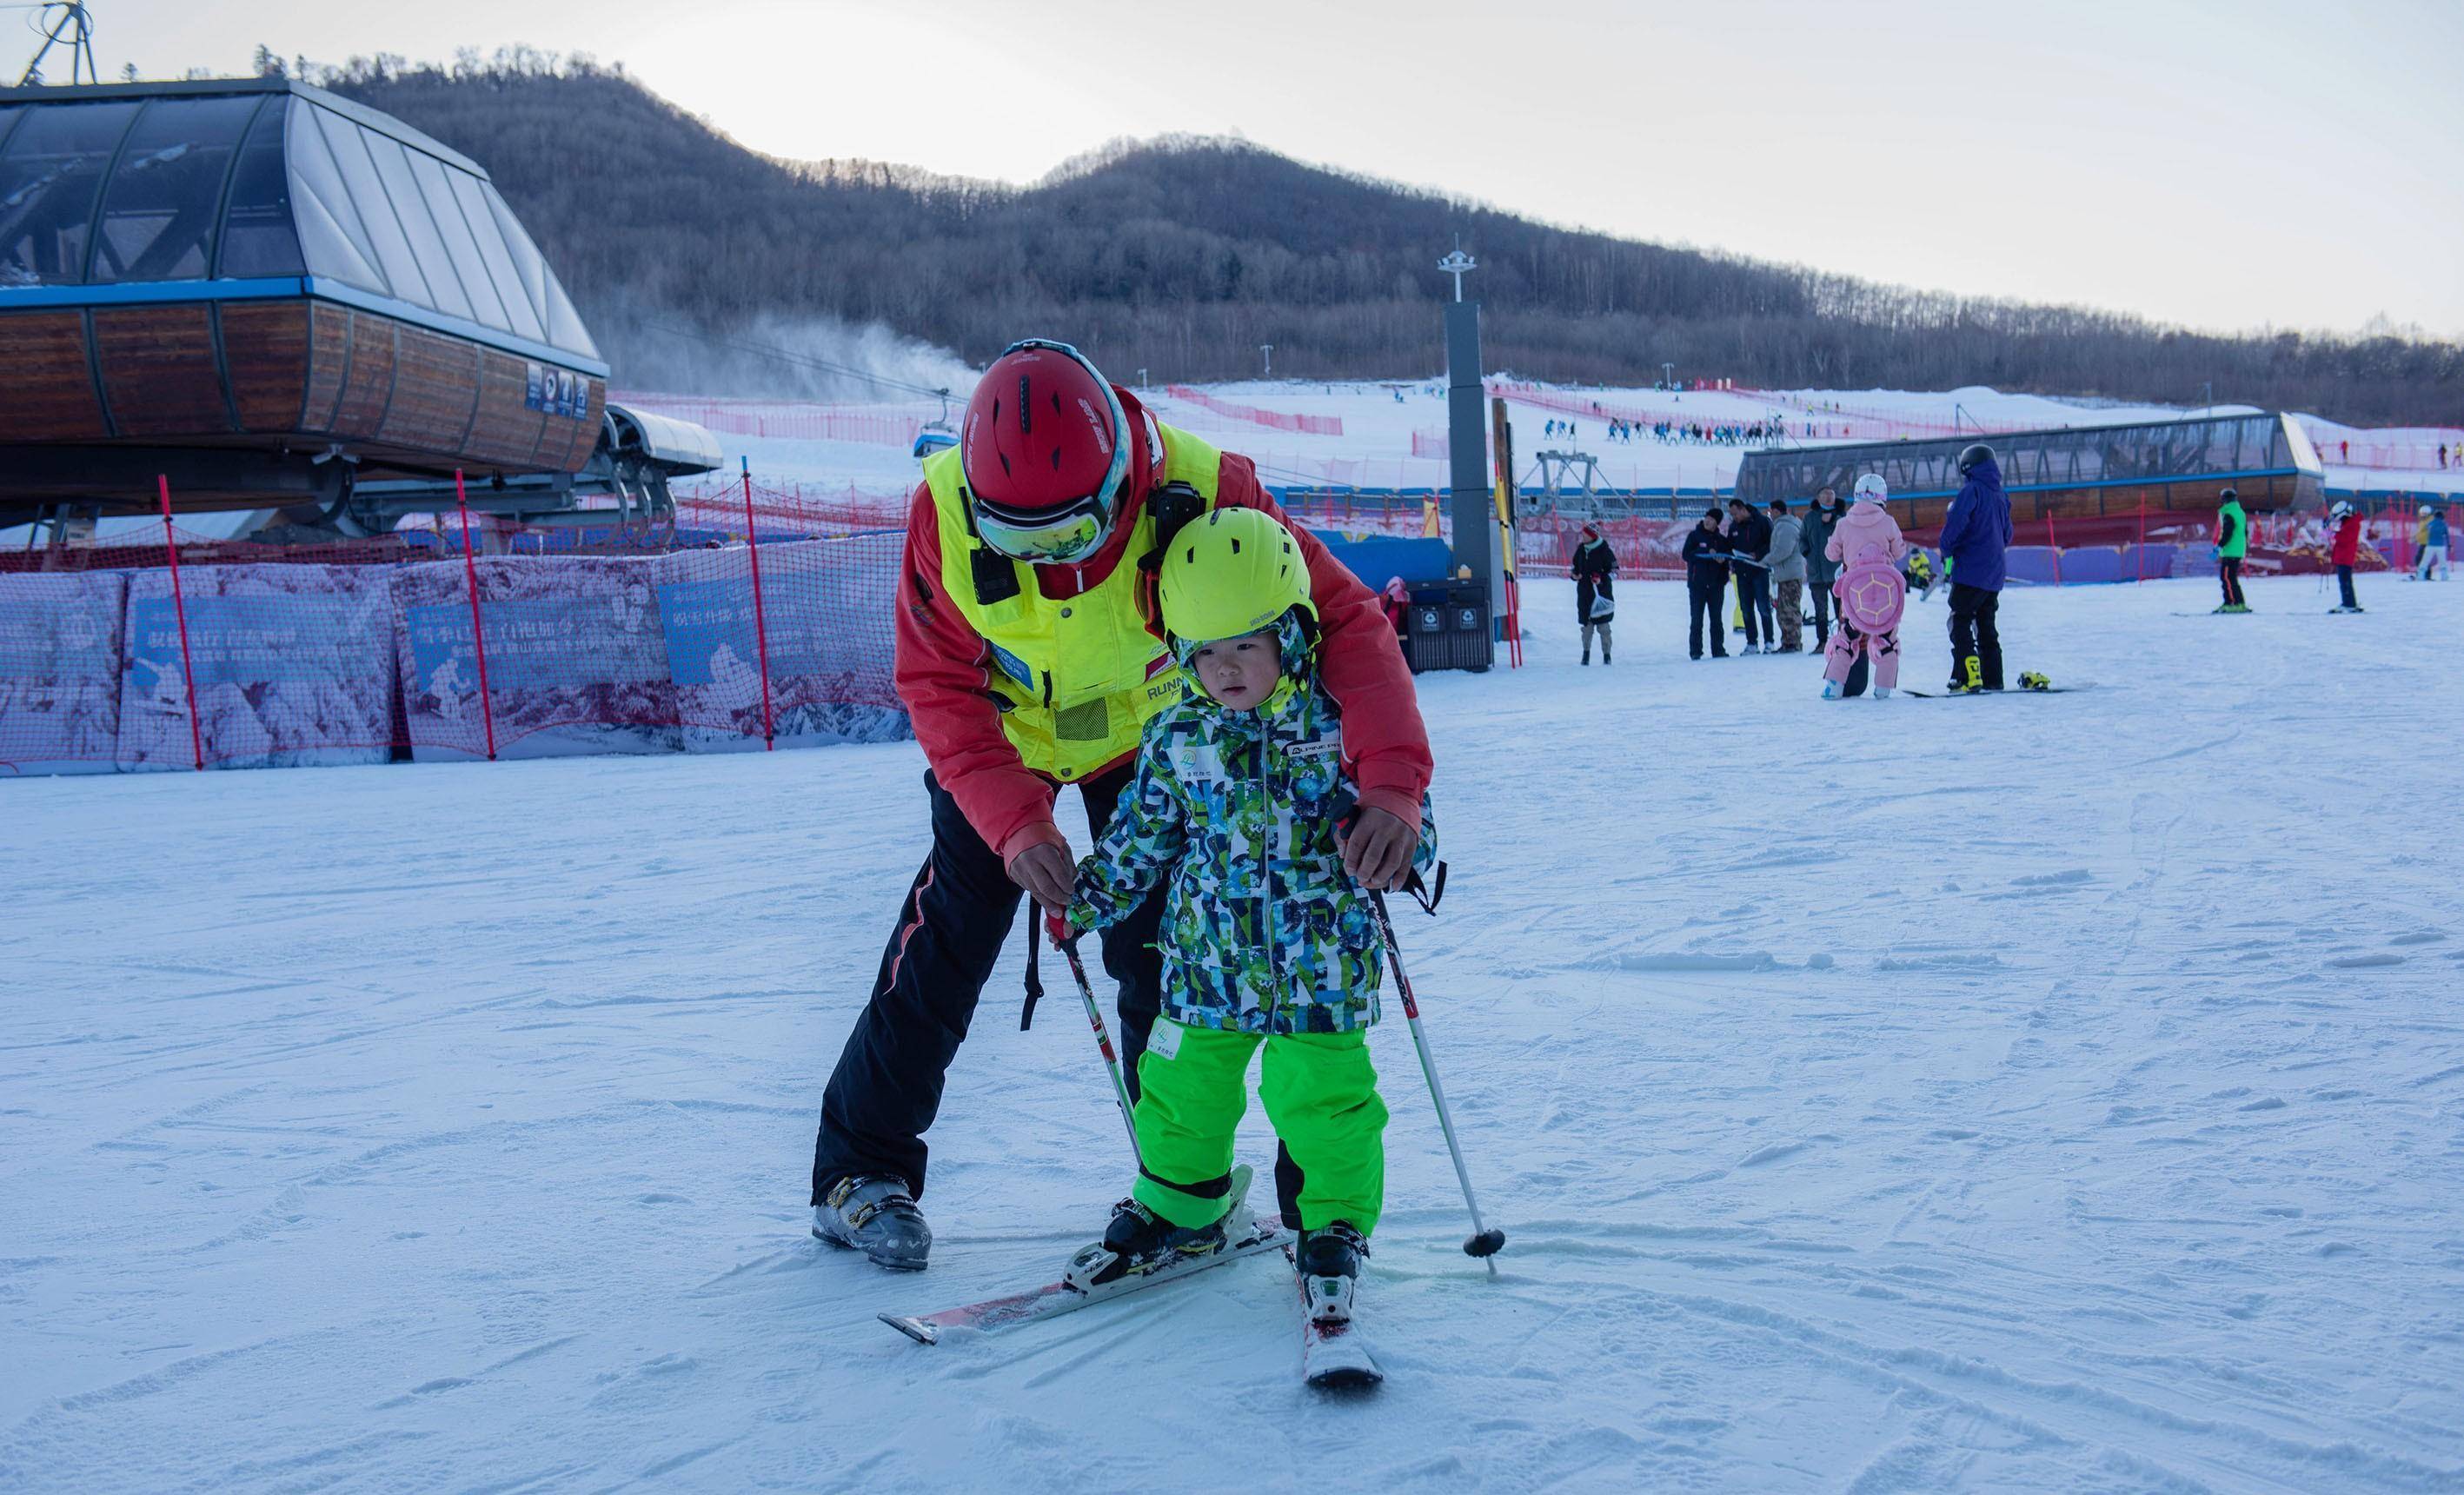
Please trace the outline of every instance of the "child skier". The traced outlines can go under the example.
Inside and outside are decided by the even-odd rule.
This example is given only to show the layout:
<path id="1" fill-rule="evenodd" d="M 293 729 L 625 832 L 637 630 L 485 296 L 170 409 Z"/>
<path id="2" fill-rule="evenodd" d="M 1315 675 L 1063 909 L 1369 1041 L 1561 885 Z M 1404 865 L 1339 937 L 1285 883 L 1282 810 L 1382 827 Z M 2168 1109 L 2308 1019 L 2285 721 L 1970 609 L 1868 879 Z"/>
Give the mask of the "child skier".
<path id="1" fill-rule="evenodd" d="M 2330 516 L 2337 525 L 2332 542 L 2331 561 L 2335 568 L 2341 594 L 2341 605 L 2333 612 L 2358 613 L 2364 611 L 2357 600 L 2353 577 L 2359 555 L 2364 520 L 2349 502 L 2340 500 L 2331 507 Z"/>
<path id="2" fill-rule="evenodd" d="M 1833 587 L 1840 624 L 1826 645 L 1824 699 L 1838 699 L 1859 652 L 1869 660 L 1875 698 L 1887 698 L 1896 685 L 1899 662 L 1898 630 L 1905 601 L 1905 583 L 1898 565 L 1907 549 L 1903 536 L 1884 506 L 1889 491 L 1880 474 L 1868 473 L 1856 480 L 1854 503 L 1826 544 L 1826 557 L 1838 564 L 1839 574 Z"/>
<path id="3" fill-rule="evenodd" d="M 1366 891 L 1344 873 L 1341 846 L 1354 793 L 1345 780 L 1340 714 L 1316 678 L 1316 616 L 1298 545 L 1269 514 L 1220 508 L 1182 531 L 1160 565 L 1157 598 L 1168 640 L 1198 690 L 1147 723 L 1133 779 L 1101 842 L 1082 863 L 1063 938 L 1125 919 L 1158 882 L 1171 879 L 1160 934 L 1164 1006 L 1137 1072 L 1141 1090 L 1132 1117 L 1141 1161 L 1132 1197 L 1117 1204 L 1100 1247 L 1076 1259 L 1095 1284 L 1224 1248 L 1236 1126 L 1246 1106 L 1246 1066 L 1263 1043 L 1262 1098 L 1281 1138 L 1276 1179 L 1284 1223 L 1301 1233 L 1297 1261 L 1321 1322 L 1348 1321 L 1359 1263 L 1383 1204 L 1385 1108 L 1376 1091 L 1366 1029 L 1377 1020 L 1381 938 Z M 1436 833 L 1423 797 L 1415 868 L 1433 864 Z"/>

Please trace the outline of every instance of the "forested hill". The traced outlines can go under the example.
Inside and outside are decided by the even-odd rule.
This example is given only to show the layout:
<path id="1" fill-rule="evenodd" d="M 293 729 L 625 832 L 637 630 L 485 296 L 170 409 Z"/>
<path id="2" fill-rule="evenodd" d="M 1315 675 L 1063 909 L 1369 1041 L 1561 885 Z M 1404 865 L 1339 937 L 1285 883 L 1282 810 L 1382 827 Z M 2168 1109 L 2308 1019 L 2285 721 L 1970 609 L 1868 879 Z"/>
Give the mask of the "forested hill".
<path id="1" fill-rule="evenodd" d="M 2464 349 L 2395 339 L 2209 338 L 2097 311 L 1977 301 L 1549 226 L 1423 191 L 1304 165 L 1245 143 L 1177 141 L 1115 148 L 1021 189 L 864 163 L 784 164 L 747 150 L 614 72 L 525 59 L 494 67 L 409 68 L 391 60 L 313 72 L 315 79 L 404 120 L 483 162 L 554 261 L 627 381 L 655 382 L 660 344 L 640 324 L 683 319 L 718 332 L 817 315 L 882 324 L 981 363 L 1028 333 L 1073 339 L 1122 378 L 1144 366 L 1155 382 L 1248 376 L 1269 342 L 1277 374 L 1415 378 L 1442 366 L 1438 309 L 1449 284 L 1433 264 L 1458 236 L 1483 266 L 1475 277 L 1489 366 L 1551 380 L 1650 382 L 1666 361 L 1689 374 L 1771 387 L 1997 388 L 2195 404 L 2210 380 L 2216 400 L 2301 408 L 2360 424 L 2452 423 L 2464 397 Z"/>

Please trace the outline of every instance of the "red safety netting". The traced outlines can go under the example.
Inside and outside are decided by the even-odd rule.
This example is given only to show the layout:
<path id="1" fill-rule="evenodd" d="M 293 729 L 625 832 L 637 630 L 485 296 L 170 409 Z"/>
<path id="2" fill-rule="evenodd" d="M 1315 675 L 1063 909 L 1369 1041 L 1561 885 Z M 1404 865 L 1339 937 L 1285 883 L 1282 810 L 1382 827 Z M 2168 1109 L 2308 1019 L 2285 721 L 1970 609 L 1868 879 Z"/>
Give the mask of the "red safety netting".
<path id="1" fill-rule="evenodd" d="M 1183 385 L 1167 385 L 1166 390 L 1173 398 L 1196 405 L 1221 416 L 1284 430 L 1313 434 L 1339 436 L 1345 433 L 1341 417 L 1276 411 L 1223 401 L 1196 387 Z"/>
<path id="2" fill-rule="evenodd" d="M 891 680 L 893 596 L 904 530 L 836 531 L 824 539 L 773 531 L 747 482 L 724 533 L 641 524 L 525 529 L 458 518 L 369 540 L 305 547 L 198 539 L 165 518 L 161 545 L 55 546 L 14 556 L 0 576 L 0 775 L 363 763 L 617 752 L 726 751 L 904 736 Z M 797 515 L 814 531 L 837 505 L 825 500 Z"/>
<path id="3" fill-rule="evenodd" d="M 715 431 L 772 439 L 845 441 L 910 447 L 928 421 L 924 415 L 890 408 L 837 406 L 819 403 L 710 398 L 611 390 L 609 402 L 693 422 Z"/>

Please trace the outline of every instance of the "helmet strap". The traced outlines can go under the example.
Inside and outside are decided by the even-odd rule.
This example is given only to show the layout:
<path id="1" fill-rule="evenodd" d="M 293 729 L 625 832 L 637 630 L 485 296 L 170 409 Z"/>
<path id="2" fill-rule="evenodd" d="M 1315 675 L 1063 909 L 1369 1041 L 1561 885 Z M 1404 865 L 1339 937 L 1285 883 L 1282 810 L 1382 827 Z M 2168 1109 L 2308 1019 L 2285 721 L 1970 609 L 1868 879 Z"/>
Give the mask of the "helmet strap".
<path id="1" fill-rule="evenodd" d="M 975 517 L 973 495 L 962 484 L 959 489 L 959 505 L 968 536 L 975 542 L 970 551 L 970 572 L 978 605 L 988 607 L 1017 598 L 1022 590 L 1016 562 L 981 542 Z"/>

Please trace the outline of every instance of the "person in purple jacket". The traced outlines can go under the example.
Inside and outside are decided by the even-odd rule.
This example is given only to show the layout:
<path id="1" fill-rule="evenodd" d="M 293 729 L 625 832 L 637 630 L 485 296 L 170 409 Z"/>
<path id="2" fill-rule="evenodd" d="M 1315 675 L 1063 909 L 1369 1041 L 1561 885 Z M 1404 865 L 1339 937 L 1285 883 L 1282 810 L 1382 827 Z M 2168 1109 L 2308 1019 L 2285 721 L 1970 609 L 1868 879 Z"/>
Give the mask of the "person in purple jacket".
<path id="1" fill-rule="evenodd" d="M 1981 443 L 1968 446 L 1957 458 L 1963 485 L 1945 517 L 1937 543 L 1951 583 L 1948 627 L 1953 656 L 1952 677 L 1947 688 L 1952 693 L 2004 689 L 2003 662 L 1996 617 L 1999 596 L 2007 578 L 2005 553 L 2013 534 L 2011 508 L 1992 449 Z"/>

